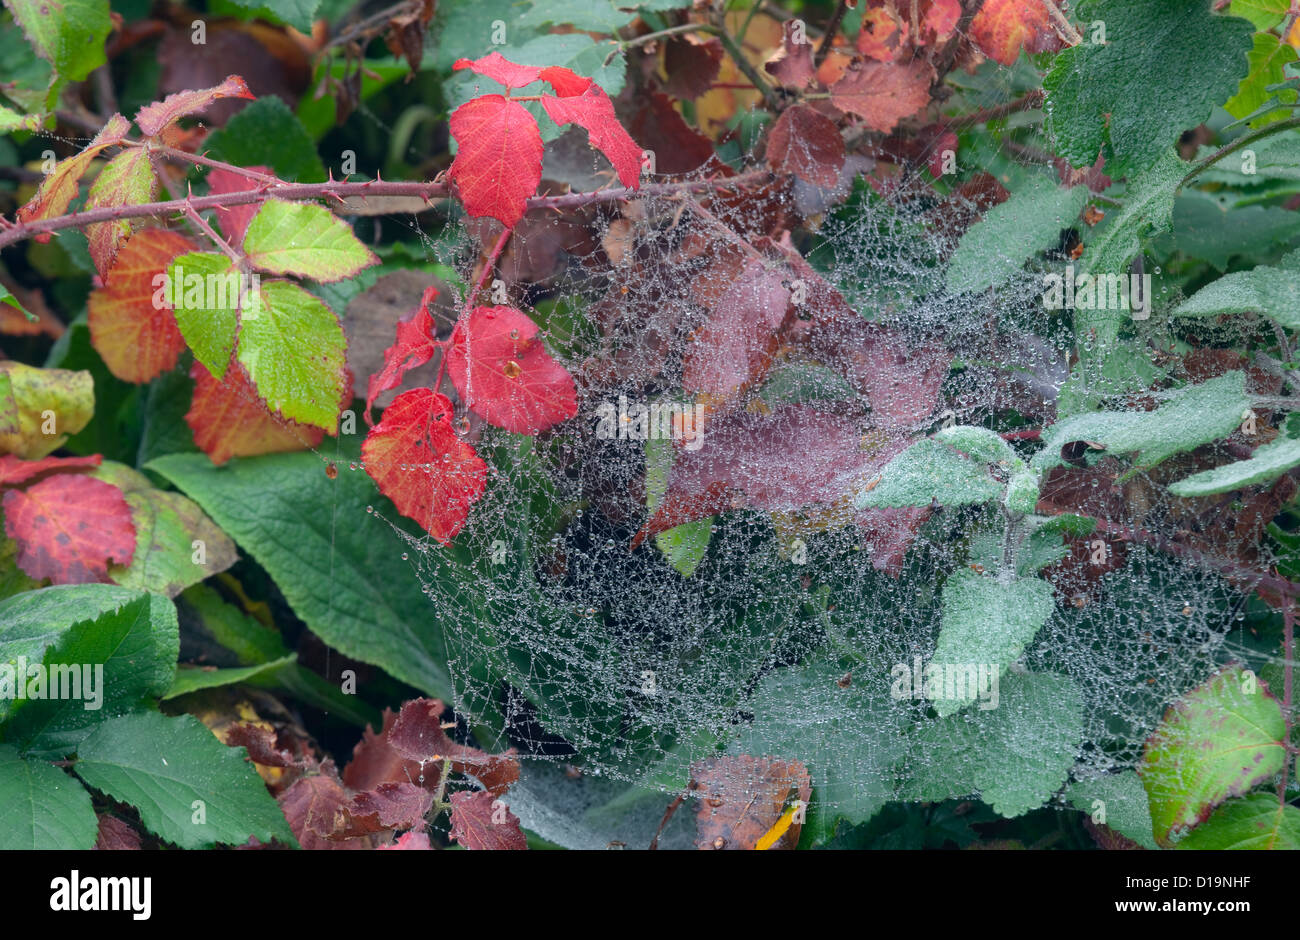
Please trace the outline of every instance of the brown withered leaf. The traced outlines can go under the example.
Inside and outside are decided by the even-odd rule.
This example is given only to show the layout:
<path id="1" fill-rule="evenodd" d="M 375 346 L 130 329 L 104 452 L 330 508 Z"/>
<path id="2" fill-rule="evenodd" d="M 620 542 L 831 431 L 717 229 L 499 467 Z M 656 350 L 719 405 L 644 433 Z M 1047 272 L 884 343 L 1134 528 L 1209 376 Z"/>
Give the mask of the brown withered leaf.
<path id="1" fill-rule="evenodd" d="M 667 77 L 664 86 L 668 95 L 680 99 L 693 100 L 708 92 L 719 73 L 724 55 L 721 41 L 715 37 L 705 39 L 694 34 L 672 36 L 664 42 L 663 61 L 664 73 Z"/>
<path id="2" fill-rule="evenodd" d="M 791 173 L 809 183 L 829 189 L 837 186 L 847 154 L 844 141 L 834 123 L 824 115 L 806 105 L 796 105 L 785 110 L 772 127 L 768 136 L 766 160 L 778 172 Z"/>
<path id="3" fill-rule="evenodd" d="M 782 42 L 780 48 L 768 60 L 764 65 L 764 69 L 784 86 L 793 89 L 804 89 L 814 77 L 813 47 L 801 30 L 797 32 L 796 22 L 792 20 L 783 24 Z"/>
<path id="4" fill-rule="evenodd" d="M 424 827 L 426 814 L 432 809 L 433 795 L 427 789 L 412 783 L 383 783 L 370 790 L 356 794 L 346 806 L 339 807 L 336 811 L 330 832 L 318 831 L 321 836 L 332 840 L 349 839 L 391 830 L 419 829 Z"/>
<path id="5" fill-rule="evenodd" d="M 334 833 L 348 818 L 347 809 L 352 798 L 340 782 L 332 761 L 321 763 L 318 773 L 301 776 L 276 798 L 300 846 L 306 850 L 364 850 L 386 841 L 386 837 L 378 843 L 370 836 L 337 840 L 328 838 L 328 834 Z"/>
<path id="6" fill-rule="evenodd" d="M 842 111 L 861 117 L 870 129 L 888 133 L 903 119 L 918 113 L 929 103 L 931 86 L 935 76 L 933 67 L 920 59 L 907 63 L 854 62 L 839 80 L 830 85 L 831 102 Z"/>
<path id="7" fill-rule="evenodd" d="M 450 837 L 468 850 L 524 850 L 528 848 L 518 817 L 511 813 L 505 803 L 486 790 L 455 792 L 449 798 L 451 809 Z"/>
<path id="8" fill-rule="evenodd" d="M 389 51 L 396 57 L 405 57 L 413 74 L 408 75 L 408 82 L 419 69 L 423 56 L 425 34 L 435 9 L 435 0 L 413 0 L 405 9 L 389 19 L 388 28 L 384 38 Z"/>
<path id="9" fill-rule="evenodd" d="M 806 807 L 811 793 L 811 779 L 803 763 L 774 758 L 741 755 L 709 758 L 692 764 L 690 788 L 701 798 L 697 816 L 697 848 L 707 850 L 753 850 L 759 841 L 778 821 L 792 799 L 797 797 Z M 773 845 L 773 849 L 793 849 L 798 843 L 802 824 L 792 823 L 790 827 Z"/>

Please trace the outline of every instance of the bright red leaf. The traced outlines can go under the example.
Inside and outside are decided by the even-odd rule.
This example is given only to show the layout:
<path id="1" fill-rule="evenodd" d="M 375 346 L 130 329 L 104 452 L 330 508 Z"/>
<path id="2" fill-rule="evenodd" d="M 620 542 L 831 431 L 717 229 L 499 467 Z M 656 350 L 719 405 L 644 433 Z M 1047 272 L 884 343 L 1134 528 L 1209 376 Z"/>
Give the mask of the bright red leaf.
<path id="1" fill-rule="evenodd" d="M 541 69 L 540 74 L 541 79 L 549 83 L 557 95 L 564 97 L 581 95 L 594 85 L 592 80 L 578 75 L 568 68 L 556 66 Z"/>
<path id="2" fill-rule="evenodd" d="M 543 144 L 536 121 L 523 106 L 500 95 L 486 95 L 468 102 L 455 110 L 450 119 L 450 132 L 460 145 L 449 172 L 467 212 L 473 217 L 490 216 L 512 228 L 524 214 L 527 200 L 534 195 L 542 175 Z"/>
<path id="3" fill-rule="evenodd" d="M 451 423 L 453 408 L 448 398 L 429 389 L 416 389 L 400 394 L 384 412 L 382 420 L 372 428 L 361 448 L 366 469 L 382 491 L 403 515 L 414 520 L 438 540 L 447 544 L 465 525 L 470 507 L 486 489 L 487 467 L 471 446 L 458 438 Z"/>
<path id="4" fill-rule="evenodd" d="M 46 472 L 76 470 L 99 466 L 102 462 L 102 456 L 97 454 L 84 457 L 47 457 L 36 460 L 27 460 L 11 455 L 0 456 L 0 487 L 13 487 L 20 486 Z"/>
<path id="5" fill-rule="evenodd" d="M 144 229 L 132 236 L 118 252 L 105 286 L 91 292 L 87 306 L 87 317 L 93 346 L 116 377 L 128 382 L 144 383 L 175 367 L 179 356 L 186 346 L 166 297 L 154 278 L 166 272 L 171 261 L 178 255 L 195 250 L 196 246 L 181 234 L 163 229 Z"/>
<path id="6" fill-rule="evenodd" d="M 136 534 L 129 505 L 118 487 L 82 474 L 57 474 L 34 484 L 26 490 L 12 490 L 4 494 L 5 532 L 18 543 L 17 565 L 27 574 L 36 579 L 48 578 L 55 584 L 75 584 L 107 581 L 108 564 L 129 565 L 134 554 Z"/>
<path id="7" fill-rule="evenodd" d="M 406 372 L 429 361 L 438 347 L 434 334 L 435 326 L 430 309 L 438 293 L 436 288 L 428 287 L 424 291 L 417 309 L 397 322 L 395 342 L 384 352 L 384 366 L 381 371 L 369 377 L 366 402 L 366 420 L 370 423 L 370 410 L 375 400 L 384 392 L 399 386 Z"/>
<path id="8" fill-rule="evenodd" d="M 450 837 L 465 848 L 472 850 L 527 850 L 526 838 L 520 826 L 520 819 L 509 811 L 508 807 L 487 791 L 459 791 L 450 795 L 451 813 Z"/>
<path id="9" fill-rule="evenodd" d="M 572 377 L 544 348 L 534 322 L 519 310 L 503 306 L 487 307 L 479 306 L 457 322 L 447 354 L 448 371 L 458 392 L 467 406 L 491 423 L 514 433 L 535 434 L 576 415 L 576 389 Z"/>
<path id="10" fill-rule="evenodd" d="M 200 90 L 186 90 L 167 96 L 163 101 L 150 104 L 136 113 L 135 122 L 146 136 L 154 136 L 182 117 L 201 111 L 218 99 L 225 98 L 255 99 L 244 80 L 238 75 L 231 75 L 218 86 Z"/>
<path id="11" fill-rule="evenodd" d="M 538 67 L 520 65 L 509 61 L 497 51 L 475 60 L 460 58 L 453 63 L 453 70 L 468 69 L 492 79 L 509 89 L 522 87 L 540 80 L 542 69 Z"/>
<path id="12" fill-rule="evenodd" d="M 637 188 L 639 181 L 642 153 L 641 149 L 617 120 L 612 103 L 605 91 L 595 84 L 588 81 L 588 86 L 581 94 L 564 97 L 543 96 L 542 103 L 548 115 L 558 124 L 575 123 L 587 131 L 592 146 L 600 150 L 609 160 L 618 174 L 621 183 L 626 187 Z"/>

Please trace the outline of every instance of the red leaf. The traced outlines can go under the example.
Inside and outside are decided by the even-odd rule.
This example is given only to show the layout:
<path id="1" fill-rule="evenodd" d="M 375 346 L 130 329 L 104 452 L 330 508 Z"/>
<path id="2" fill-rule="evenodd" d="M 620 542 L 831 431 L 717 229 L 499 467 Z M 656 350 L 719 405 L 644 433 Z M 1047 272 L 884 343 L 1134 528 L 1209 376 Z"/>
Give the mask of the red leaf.
<path id="1" fill-rule="evenodd" d="M 487 466 L 470 445 L 460 440 L 450 423 L 453 410 L 450 399 L 429 389 L 416 389 L 400 394 L 384 412 L 381 422 L 372 428 L 361 448 L 365 467 L 384 495 L 391 499 L 400 513 L 412 519 L 441 542 L 448 543 L 465 525 L 470 507 L 486 489 Z"/>
<path id="2" fill-rule="evenodd" d="M 460 58 L 453 63 L 453 70 L 471 69 L 476 73 L 492 79 L 509 89 L 523 87 L 542 78 L 542 68 L 521 65 L 508 61 L 497 51 L 475 60 Z"/>
<path id="3" fill-rule="evenodd" d="M 244 80 L 238 75 L 230 75 L 218 86 L 201 90 L 186 90 L 167 96 L 163 101 L 150 104 L 136 113 L 135 122 L 145 136 L 154 136 L 182 117 L 201 111 L 218 99 L 225 98 L 255 99 Z"/>
<path id="4" fill-rule="evenodd" d="M 12 487 L 19 486 L 44 473 L 51 471 L 76 470 L 98 466 L 102 463 L 102 456 L 97 454 L 92 456 L 67 458 L 57 457 L 47 457 L 36 460 L 24 460 L 12 455 L 0 455 L 0 487 Z"/>
<path id="5" fill-rule="evenodd" d="M 423 828 L 425 816 L 433 806 L 433 794 L 417 784 L 404 782 L 396 783 L 389 782 L 377 785 L 374 789 L 356 794 L 346 808 L 342 825 L 329 834 L 329 838 L 352 838 L 386 830 Z"/>
<path id="6" fill-rule="evenodd" d="M 237 246 L 242 245 L 247 226 L 260 208 L 261 204 L 254 203 L 226 208 L 219 208 L 217 215 L 218 226 L 232 244 Z M 223 169 L 213 169 L 207 176 L 210 196 L 256 189 L 263 185 L 263 181 L 245 176 Z M 259 165 L 245 168 L 252 172 L 267 174 L 271 172 L 268 167 Z"/>
<path id="7" fill-rule="evenodd" d="M 242 365 L 232 360 L 224 378 L 218 379 L 196 360 L 189 373 L 195 382 L 193 400 L 184 420 L 193 432 L 195 442 L 217 466 L 232 458 L 294 451 L 316 447 L 325 435 L 322 429 L 301 425 L 273 413 L 258 395 Z M 345 394 L 345 400 L 351 400 L 350 388 Z"/>
<path id="8" fill-rule="evenodd" d="M 529 317 L 513 307 L 487 307 L 479 306 L 457 322 L 447 354 L 448 371 L 465 404 L 492 424 L 514 433 L 535 434 L 576 415 L 576 388 L 570 374 L 548 354 L 538 337 L 538 328 Z"/>
<path id="9" fill-rule="evenodd" d="M 404 703 L 396 720 L 386 731 L 387 742 L 404 758 L 425 764 L 450 759 L 452 772 L 473 775 L 483 786 L 488 794 L 502 796 L 511 784 L 518 780 L 520 772 L 513 747 L 502 754 L 492 754 L 454 742 L 447 736 L 443 726 L 444 703 L 436 699 L 417 699 Z"/>
<path id="10" fill-rule="evenodd" d="M 581 95 L 594 85 L 592 80 L 578 75 L 568 68 L 552 66 L 540 70 L 540 78 L 550 84 L 557 95 L 564 97 Z"/>
<path id="11" fill-rule="evenodd" d="M 784 110 L 773 126 L 768 136 L 767 160 L 774 169 L 793 174 L 810 183 L 829 189 L 837 185 L 847 155 L 845 143 L 834 123 L 829 118 L 806 105 L 797 105 Z"/>
<path id="12" fill-rule="evenodd" d="M 469 850 L 527 850 L 526 838 L 520 827 L 520 821 L 505 805 L 487 791 L 459 791 L 450 795 L 451 813 L 450 837 Z"/>
<path id="13" fill-rule="evenodd" d="M 129 566 L 135 550 L 136 534 L 129 507 L 119 487 L 81 474 L 60 474 L 38 482 L 23 491 L 12 490 L 4 494 L 5 532 L 18 543 L 17 565 L 34 579 L 50 578 L 53 584 L 74 584 L 107 581 L 109 562 Z"/>
<path id="14" fill-rule="evenodd" d="M 985 55 L 1006 66 L 1014 66 L 1022 48 L 1032 53 L 1049 52 L 1060 48 L 1060 41 L 1052 26 L 1050 16 L 1042 0 L 987 0 L 971 24 L 971 36 L 977 46 Z"/>
<path id="15" fill-rule="evenodd" d="M 366 404 L 366 420 L 370 423 L 370 410 L 375 400 L 384 392 L 399 386 L 406 372 L 427 362 L 439 346 L 434 337 L 435 324 L 429 310 L 438 293 L 436 287 L 428 287 L 424 291 L 417 309 L 397 322 L 395 342 L 384 352 L 384 366 L 381 372 L 369 376 Z"/>
<path id="16" fill-rule="evenodd" d="M 960 0 L 930 0 L 923 16 L 921 26 L 922 41 L 926 43 L 938 43 L 946 41 L 952 34 L 960 18 L 962 10 Z"/>
<path id="17" fill-rule="evenodd" d="M 636 141 L 644 148 L 654 152 L 656 173 L 671 175 L 687 173 L 697 169 L 714 156 L 714 148 L 710 140 L 686 124 L 667 96 L 658 92 L 639 95 L 640 106 L 629 120 L 629 126 Z"/>
<path id="18" fill-rule="evenodd" d="M 145 229 L 132 236 L 118 253 L 104 287 L 91 291 L 87 306 L 87 319 L 93 345 L 115 377 L 128 382 L 145 383 L 174 367 L 186 345 L 164 293 L 154 283 L 155 277 L 166 272 L 171 261 L 178 255 L 195 250 L 195 244 L 178 233 L 162 229 Z"/>
<path id="19" fill-rule="evenodd" d="M 903 48 L 907 45 L 909 28 L 897 11 L 886 7 L 878 7 L 864 12 L 861 29 L 855 44 L 857 51 L 879 62 L 887 63 L 893 62 Z"/>
<path id="20" fill-rule="evenodd" d="M 930 65 L 919 59 L 905 64 L 884 64 L 877 62 L 857 63 L 830 87 L 831 101 L 837 108 L 863 118 L 868 127 L 876 131 L 889 132 L 903 119 L 917 113 L 929 103 L 934 71 Z"/>
<path id="21" fill-rule="evenodd" d="M 460 147 L 449 171 L 469 216 L 493 216 L 510 228 L 524 215 L 527 200 L 535 193 L 542 174 L 543 143 L 535 120 L 520 104 L 498 95 L 486 95 L 461 105 L 450 117 L 450 130 Z"/>
<path id="22" fill-rule="evenodd" d="M 783 26 L 782 47 L 764 64 L 764 69 L 786 87 L 797 89 L 806 87 L 815 74 L 813 59 L 813 46 L 809 41 L 795 42 L 795 21 L 788 21 Z"/>
<path id="23" fill-rule="evenodd" d="M 339 780 L 331 761 L 326 761 L 320 766 L 321 773 L 302 776 L 277 796 L 277 801 L 300 846 L 306 850 L 358 850 L 370 848 L 373 842 L 370 837 L 334 839 L 328 838 L 348 819 L 347 810 L 351 798 Z"/>
<path id="24" fill-rule="evenodd" d="M 610 161 L 624 187 L 638 188 L 642 154 L 641 149 L 617 120 L 612 103 L 606 93 L 597 85 L 590 83 L 588 88 L 580 95 L 568 97 L 542 97 L 542 104 L 547 113 L 557 124 L 574 123 L 587 130 L 591 145 L 601 151 Z"/>

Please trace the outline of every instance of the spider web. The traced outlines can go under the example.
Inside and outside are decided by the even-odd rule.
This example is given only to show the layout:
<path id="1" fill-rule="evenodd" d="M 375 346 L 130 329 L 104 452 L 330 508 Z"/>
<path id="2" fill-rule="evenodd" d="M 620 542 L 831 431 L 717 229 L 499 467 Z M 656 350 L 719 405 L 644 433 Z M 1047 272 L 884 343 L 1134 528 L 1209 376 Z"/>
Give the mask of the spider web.
<path id="1" fill-rule="evenodd" d="M 926 737 L 936 721 L 924 702 L 890 696 L 891 669 L 933 655 L 941 626 L 943 582 L 955 571 L 980 564 L 982 540 L 1001 537 L 1002 518 L 986 507 L 940 508 L 915 527 L 886 517 L 873 528 L 823 510 L 843 493 L 809 494 L 778 472 L 763 481 L 768 506 L 787 488 L 788 513 L 736 502 L 699 522 L 687 546 L 708 540 L 692 571 L 653 537 L 632 545 L 650 510 L 646 484 L 683 452 L 601 435 L 597 410 L 606 403 L 689 402 L 682 375 L 710 316 L 691 287 L 716 275 L 706 259 L 766 225 L 754 209 L 728 207 L 724 230 L 702 223 L 684 198 L 661 194 L 584 217 L 604 239 L 620 239 L 625 261 L 610 263 L 594 247 L 567 253 L 539 284 L 509 283 L 510 301 L 538 320 L 549 350 L 580 380 L 578 417 L 536 437 L 513 436 L 472 419 L 469 436 L 491 469 L 486 493 L 451 546 L 399 532 L 429 598 L 428 629 L 446 636 L 458 712 L 486 747 L 517 749 L 526 769 L 511 805 L 537 833 L 566 845 L 644 844 L 695 760 L 719 753 L 766 753 L 802 760 L 812 769 L 815 813 L 861 820 L 888 800 L 964 798 L 980 791 L 944 769 L 970 757 Z M 955 361 L 933 395 L 918 374 L 893 407 L 913 416 L 897 433 L 910 442 L 952 421 L 1008 432 L 1026 459 L 1039 446 L 1027 429 L 1049 426 L 1070 373 L 1071 320 L 1042 310 L 1043 272 L 1060 270 L 1073 246 L 1063 220 L 1062 243 L 994 292 L 955 296 L 943 289 L 943 271 L 966 226 L 987 206 L 978 190 L 931 182 L 924 150 L 880 187 L 854 181 L 852 194 L 796 246 L 861 319 L 883 331 L 904 375 L 935 346 Z M 1007 675 L 1050 674 L 1077 696 L 1081 733 L 1069 750 L 1069 780 L 1087 781 L 1133 768 L 1166 706 L 1230 659 L 1255 655 L 1245 632 L 1250 581 L 1222 558 L 1231 541 L 1186 541 L 1186 529 L 1258 531 L 1279 507 L 1258 501 L 1232 511 L 1221 503 L 1192 520 L 1164 488 L 1175 472 L 1131 475 L 1120 498 L 1143 507 L 1105 542 L 1101 564 L 1081 562 L 1097 543 L 1074 543 L 1075 558 L 1042 573 L 1054 587 L 1055 609 Z M 862 433 L 880 428 L 880 399 L 851 386 L 814 344 L 785 351 L 737 408 L 758 417 L 791 403 L 830 415 L 846 403 L 862 409 Z M 1130 324 L 1125 341 L 1138 352 L 1130 375 L 1109 373 L 1113 386 L 1095 390 L 1108 408 L 1139 407 L 1125 394 L 1146 386 L 1147 367 L 1185 338 L 1160 312 L 1180 298 L 1165 288 L 1151 322 Z M 964 181 L 986 166 L 1005 179 L 1056 175 L 1035 117 L 1021 114 L 1000 128 L 1001 148 L 958 170 Z M 1016 70 L 985 64 L 951 102 L 963 111 L 1015 97 L 1025 88 L 1024 60 Z M 1068 468 L 1057 482 L 1060 509 L 1092 516 L 1107 484 L 1094 468 Z M 744 472 L 743 422 L 705 424 L 703 448 L 735 452 Z M 426 241 L 426 249 L 470 278 L 475 256 L 466 237 Z M 511 242 L 517 260 L 555 252 L 551 234 L 524 226 Z M 837 459 L 813 448 L 793 456 L 814 476 L 837 479 Z M 827 194 L 800 183 L 786 198 L 804 212 Z M 1026 787 L 1034 788 L 1036 739 L 1020 740 Z M 665 845 L 690 841 L 688 813 L 668 828 Z M 731 332 L 716 328 L 719 357 L 745 340 Z M 763 303 L 755 286 L 739 288 L 744 304 Z M 1250 565 L 1262 573 L 1271 559 L 1256 555 Z"/>

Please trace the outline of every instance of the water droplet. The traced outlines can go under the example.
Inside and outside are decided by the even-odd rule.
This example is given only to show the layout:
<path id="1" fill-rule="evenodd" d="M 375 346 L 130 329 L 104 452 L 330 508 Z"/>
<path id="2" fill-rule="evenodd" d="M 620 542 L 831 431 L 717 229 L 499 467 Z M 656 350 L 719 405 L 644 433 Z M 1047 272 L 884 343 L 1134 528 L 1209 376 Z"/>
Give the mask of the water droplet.
<path id="1" fill-rule="evenodd" d="M 409 560 L 409 554 L 405 552 L 401 553 L 401 558 L 404 562 L 405 561 Z"/>
<path id="2" fill-rule="evenodd" d="M 366 508 L 366 511 L 369 515 L 369 513 L 374 513 L 373 506 L 368 505 Z"/>
<path id="3" fill-rule="evenodd" d="M 327 462 L 325 469 L 325 474 L 330 479 L 336 479 L 338 475 L 337 465 L 332 462 Z"/>

